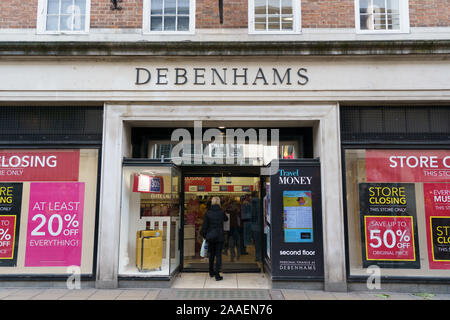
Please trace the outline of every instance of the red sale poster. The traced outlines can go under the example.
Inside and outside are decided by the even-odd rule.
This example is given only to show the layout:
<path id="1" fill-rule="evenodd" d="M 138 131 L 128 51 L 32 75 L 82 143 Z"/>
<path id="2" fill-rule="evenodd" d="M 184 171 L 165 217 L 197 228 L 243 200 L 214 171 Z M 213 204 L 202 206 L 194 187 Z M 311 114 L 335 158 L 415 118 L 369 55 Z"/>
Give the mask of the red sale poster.
<path id="1" fill-rule="evenodd" d="M 80 266 L 81 262 L 82 246 L 82 233 L 84 202 L 85 182 L 64 182 L 62 183 L 30 183 L 30 195 L 26 246 L 25 267 L 55 266 Z"/>
<path id="2" fill-rule="evenodd" d="M 366 150 L 366 168 L 367 182 L 446 182 L 450 180 L 450 150 Z"/>
<path id="3" fill-rule="evenodd" d="M 403 217 L 387 216 L 366 216 L 364 217 L 366 241 L 366 260 L 369 261 L 373 260 L 392 261 L 416 261 L 414 243 L 413 222 L 413 218 L 410 216 Z"/>
<path id="4" fill-rule="evenodd" d="M 13 259 L 14 255 L 15 243 L 16 217 L 16 215 L 0 215 L 0 259 Z"/>
<path id="5" fill-rule="evenodd" d="M 425 214 L 426 218 L 428 251 L 429 265 L 430 269 L 450 269 L 450 183 L 424 183 Z"/>
<path id="6" fill-rule="evenodd" d="M 77 181 L 79 173 L 79 163 L 80 155 L 79 150 L 9 150 L 0 152 L 0 181 Z"/>

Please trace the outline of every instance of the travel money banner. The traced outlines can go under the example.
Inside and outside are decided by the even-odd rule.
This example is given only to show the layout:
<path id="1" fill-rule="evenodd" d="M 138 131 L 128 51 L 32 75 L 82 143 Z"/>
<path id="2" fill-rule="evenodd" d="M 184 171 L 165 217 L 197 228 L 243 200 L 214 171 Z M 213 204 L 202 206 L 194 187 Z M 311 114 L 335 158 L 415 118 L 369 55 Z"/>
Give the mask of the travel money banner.
<path id="1" fill-rule="evenodd" d="M 420 268 L 420 263 L 416 211 L 414 184 L 390 183 L 360 183 L 359 188 L 361 235 L 362 243 L 362 259 L 364 268 L 374 265 L 385 268 Z"/>
<path id="2" fill-rule="evenodd" d="M 427 230 L 428 256 L 430 269 L 450 269 L 450 183 L 439 183 L 435 184 L 431 183 L 424 183 L 424 193 L 425 211 Z"/>
<path id="3" fill-rule="evenodd" d="M 0 267 L 15 267 L 17 264 L 17 252 L 19 240 L 19 235 L 20 219 L 22 199 L 22 183 L 0 183 Z"/>
<path id="4" fill-rule="evenodd" d="M 317 279 L 322 279 L 324 275 L 321 194 L 320 161 L 284 160 L 280 160 L 278 172 L 270 177 L 271 233 L 272 244 L 271 249 L 271 272 L 274 279 L 294 278 Z"/>

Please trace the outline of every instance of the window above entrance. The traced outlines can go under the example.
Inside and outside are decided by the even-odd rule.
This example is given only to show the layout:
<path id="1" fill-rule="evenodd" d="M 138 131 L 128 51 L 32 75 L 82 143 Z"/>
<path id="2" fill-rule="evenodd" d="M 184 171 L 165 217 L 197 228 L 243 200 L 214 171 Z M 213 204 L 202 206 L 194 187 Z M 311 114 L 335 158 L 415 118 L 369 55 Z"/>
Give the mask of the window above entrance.
<path id="1" fill-rule="evenodd" d="M 195 25 L 195 0 L 143 0 L 143 33 L 163 33 L 167 34 L 174 33 L 178 34 L 183 33 L 194 33 Z"/>
<path id="2" fill-rule="evenodd" d="M 249 15 L 248 13 L 249 21 L 249 33 L 299 33 L 301 29 L 300 16 L 301 18 L 300 4 L 300 0 L 249 0 Z"/>

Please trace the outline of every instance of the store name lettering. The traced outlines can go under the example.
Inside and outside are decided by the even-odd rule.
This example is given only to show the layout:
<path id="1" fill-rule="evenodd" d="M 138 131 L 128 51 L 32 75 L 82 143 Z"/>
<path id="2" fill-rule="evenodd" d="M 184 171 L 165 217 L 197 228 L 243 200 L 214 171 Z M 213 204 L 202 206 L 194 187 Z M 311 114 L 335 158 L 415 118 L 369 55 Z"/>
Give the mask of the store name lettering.
<path id="1" fill-rule="evenodd" d="M 297 69 L 289 68 L 282 70 L 276 68 L 266 69 L 260 68 L 256 69 L 242 68 L 193 68 L 189 69 L 185 68 L 159 68 L 151 69 L 140 67 L 136 67 L 136 85 L 144 85 L 148 84 L 161 85 L 167 85 L 171 84 L 178 85 L 185 85 L 190 84 L 198 86 L 211 85 L 237 85 L 250 86 L 262 85 L 271 86 L 286 85 L 290 86 L 294 85 L 303 86 L 309 83 L 308 70 L 302 67 Z"/>
<path id="2" fill-rule="evenodd" d="M 439 168 L 439 158 L 436 156 L 389 156 L 390 168 L 396 168 L 398 167 L 402 168 L 406 166 L 410 168 L 417 168 L 415 167 L 424 168 Z M 450 168 L 450 156 L 447 156 L 442 159 L 442 165 L 446 168 Z"/>
<path id="3" fill-rule="evenodd" d="M 280 169 L 280 171 L 279 184 L 286 185 L 301 184 L 299 185 L 307 184 L 311 184 L 312 178 L 313 177 L 300 176 L 299 171 L 298 169 L 293 171 L 283 170 L 285 169 Z"/>

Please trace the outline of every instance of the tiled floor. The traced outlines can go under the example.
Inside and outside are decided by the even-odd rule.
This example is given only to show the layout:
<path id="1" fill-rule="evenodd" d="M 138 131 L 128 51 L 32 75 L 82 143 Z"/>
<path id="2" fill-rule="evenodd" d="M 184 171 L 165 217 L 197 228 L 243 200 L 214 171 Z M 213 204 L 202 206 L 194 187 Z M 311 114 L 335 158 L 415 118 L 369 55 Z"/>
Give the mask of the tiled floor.
<path id="1" fill-rule="evenodd" d="M 209 277 L 209 273 L 180 273 L 177 277 L 172 286 L 172 288 L 202 288 L 213 289 L 218 288 L 225 289 L 270 289 L 270 282 L 266 274 L 260 273 L 222 273 L 223 280 L 217 281 L 213 278 Z"/>

